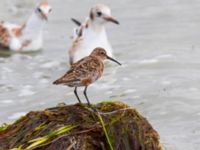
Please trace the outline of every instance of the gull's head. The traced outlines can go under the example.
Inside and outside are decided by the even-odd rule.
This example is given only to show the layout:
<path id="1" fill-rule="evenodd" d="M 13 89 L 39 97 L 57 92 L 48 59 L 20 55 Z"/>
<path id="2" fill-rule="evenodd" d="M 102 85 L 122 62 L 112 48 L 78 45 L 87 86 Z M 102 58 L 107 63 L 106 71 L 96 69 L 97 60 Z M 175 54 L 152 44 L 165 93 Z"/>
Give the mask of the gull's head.
<path id="1" fill-rule="evenodd" d="M 120 63 L 116 60 L 112 58 L 107 55 L 106 50 L 100 47 L 95 48 L 92 52 L 91 55 L 91 56 L 95 57 L 101 60 L 103 60 L 107 59 L 112 61 L 118 64 L 119 65 L 121 65 L 121 63 Z"/>
<path id="2" fill-rule="evenodd" d="M 38 6 L 35 11 L 36 11 L 36 13 L 40 18 L 44 20 L 48 20 L 48 17 L 50 13 L 52 10 L 51 6 L 49 5 L 47 1 L 42 1 Z"/>
<path id="3" fill-rule="evenodd" d="M 98 4 L 91 8 L 90 13 L 90 19 L 94 22 L 101 24 L 108 23 L 106 22 L 111 22 L 116 24 L 120 24 L 119 23 L 114 17 L 112 17 L 110 8 L 107 6 L 103 4 Z"/>

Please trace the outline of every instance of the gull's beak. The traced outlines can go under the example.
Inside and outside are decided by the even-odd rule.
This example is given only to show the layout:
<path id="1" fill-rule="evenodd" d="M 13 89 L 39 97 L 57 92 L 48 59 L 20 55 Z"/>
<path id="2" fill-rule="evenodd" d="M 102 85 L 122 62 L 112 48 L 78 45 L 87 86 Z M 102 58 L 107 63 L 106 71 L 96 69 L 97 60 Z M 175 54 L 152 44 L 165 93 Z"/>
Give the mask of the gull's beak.
<path id="1" fill-rule="evenodd" d="M 111 16 L 106 16 L 108 17 L 104 17 L 105 20 L 119 25 L 119 22 Z"/>
<path id="2" fill-rule="evenodd" d="M 107 55 L 107 59 L 111 60 L 111 61 L 115 62 L 119 65 L 121 65 L 121 63 L 120 63 L 116 60 L 108 56 Z"/>

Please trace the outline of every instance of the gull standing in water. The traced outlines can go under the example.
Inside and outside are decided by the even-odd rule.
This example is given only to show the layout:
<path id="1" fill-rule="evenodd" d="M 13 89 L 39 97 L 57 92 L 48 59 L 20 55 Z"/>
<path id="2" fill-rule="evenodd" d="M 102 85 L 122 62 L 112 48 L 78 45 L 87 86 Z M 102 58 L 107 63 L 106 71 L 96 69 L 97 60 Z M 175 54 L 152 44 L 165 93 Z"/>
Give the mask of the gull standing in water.
<path id="1" fill-rule="evenodd" d="M 76 29 L 74 31 L 73 38 L 73 42 L 69 50 L 69 56 L 70 64 L 74 64 L 73 63 L 90 54 L 94 48 L 99 47 L 100 47 L 104 48 L 109 56 L 113 56 L 112 52 L 112 48 L 108 40 L 105 28 L 105 24 L 109 22 L 115 23 L 116 24 L 120 24 L 117 20 L 112 17 L 110 8 L 108 6 L 101 4 L 99 4 L 91 8 L 89 16 L 85 21 L 85 22 L 81 24 L 80 22 L 74 19 L 72 19 L 77 25 L 81 25 Z"/>
<path id="2" fill-rule="evenodd" d="M 15 51 L 34 51 L 39 50 L 42 48 L 43 44 L 43 28 L 45 24 L 48 19 L 48 16 L 52 9 L 50 5 L 49 5 L 47 1 L 41 1 L 41 2 L 38 6 L 33 12 L 27 21 L 24 25 L 18 25 L 7 22 L 1 21 L 0 24 L 0 47 L 6 48 Z"/>

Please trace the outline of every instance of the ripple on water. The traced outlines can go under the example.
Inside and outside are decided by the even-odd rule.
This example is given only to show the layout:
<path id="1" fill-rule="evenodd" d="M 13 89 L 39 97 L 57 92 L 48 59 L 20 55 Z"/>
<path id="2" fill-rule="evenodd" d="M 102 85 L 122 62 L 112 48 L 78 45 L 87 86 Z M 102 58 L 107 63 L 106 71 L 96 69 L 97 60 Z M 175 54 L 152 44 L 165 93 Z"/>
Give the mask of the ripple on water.
<path id="1" fill-rule="evenodd" d="M 44 84 L 48 84 L 49 82 L 49 80 L 47 79 L 41 79 L 40 78 L 39 83 Z"/>
<path id="2" fill-rule="evenodd" d="M 15 102 L 12 100 L 6 99 L 8 100 L 0 100 L 0 107 L 1 107 L 4 108 L 2 107 L 13 105 Z"/>
<path id="3" fill-rule="evenodd" d="M 138 64 L 147 64 L 158 63 L 160 61 L 157 59 L 144 59 L 140 61 L 139 60 Z"/>
<path id="4" fill-rule="evenodd" d="M 123 92 L 126 94 L 133 93 L 137 91 L 136 89 L 128 89 Z"/>
<path id="5" fill-rule="evenodd" d="M 161 84 L 166 85 L 170 85 L 171 83 L 171 81 L 165 80 L 166 81 L 162 81 Z"/>
<path id="6" fill-rule="evenodd" d="M 162 54 L 164 55 L 159 55 L 153 58 L 147 59 L 145 59 L 138 61 L 138 64 L 151 64 L 158 63 L 162 61 L 168 61 L 172 59 L 173 57 L 174 59 L 174 56 L 170 54 Z"/>
<path id="7" fill-rule="evenodd" d="M 5 63 L 6 61 L 6 59 L 1 57 L 0 58 L 0 63 Z"/>
<path id="8" fill-rule="evenodd" d="M 0 93 L 9 92 L 16 90 L 15 89 L 14 85 L 10 85 L 0 84 Z"/>
<path id="9" fill-rule="evenodd" d="M 2 72 L 7 73 L 12 73 L 13 71 L 13 70 L 7 67 L 2 67 L 1 70 Z"/>
<path id="10" fill-rule="evenodd" d="M 48 69 L 55 68 L 60 66 L 60 62 L 58 61 L 51 61 L 47 62 L 41 65 L 40 68 L 42 68 L 45 69 L 43 68 Z"/>
<path id="11" fill-rule="evenodd" d="M 32 90 L 34 88 L 32 86 L 28 85 L 27 85 L 23 87 L 20 91 L 18 96 L 21 97 L 35 95 L 33 94 L 37 93 Z"/>

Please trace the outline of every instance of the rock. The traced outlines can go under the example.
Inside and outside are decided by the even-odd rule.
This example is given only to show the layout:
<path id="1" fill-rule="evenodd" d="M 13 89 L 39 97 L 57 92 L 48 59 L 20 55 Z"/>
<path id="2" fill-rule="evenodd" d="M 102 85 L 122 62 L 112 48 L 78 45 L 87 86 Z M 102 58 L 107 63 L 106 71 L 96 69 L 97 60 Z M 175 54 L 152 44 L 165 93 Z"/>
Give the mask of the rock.
<path id="1" fill-rule="evenodd" d="M 85 105 L 61 105 L 41 111 L 30 112 L 25 116 L 21 118 L 11 125 L 1 131 L 0 132 L 0 150 L 14 149 L 17 150 L 78 150 L 162 150 L 159 140 L 159 135 L 152 127 L 145 118 L 140 115 L 136 110 L 120 102 L 103 102 L 94 106 L 98 111 L 98 113 L 93 111 Z"/>

